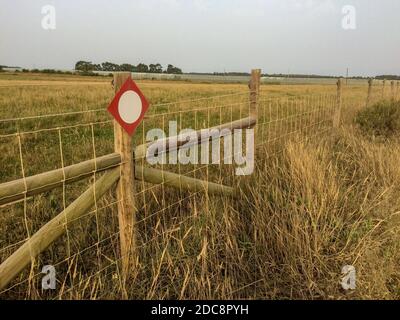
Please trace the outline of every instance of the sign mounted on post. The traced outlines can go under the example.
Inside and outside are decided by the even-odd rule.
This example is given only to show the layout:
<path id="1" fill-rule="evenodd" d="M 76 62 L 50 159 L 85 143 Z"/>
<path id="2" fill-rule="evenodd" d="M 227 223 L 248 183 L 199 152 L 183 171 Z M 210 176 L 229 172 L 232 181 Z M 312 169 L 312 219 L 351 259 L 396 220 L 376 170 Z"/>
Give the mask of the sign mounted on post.
<path id="1" fill-rule="evenodd" d="M 114 98 L 108 107 L 108 111 L 112 114 L 115 119 L 124 129 L 131 137 L 139 125 L 144 117 L 145 114 L 149 107 L 149 103 L 143 94 L 132 79 L 128 78 L 126 82 L 122 85 L 121 89 L 117 92 Z"/>

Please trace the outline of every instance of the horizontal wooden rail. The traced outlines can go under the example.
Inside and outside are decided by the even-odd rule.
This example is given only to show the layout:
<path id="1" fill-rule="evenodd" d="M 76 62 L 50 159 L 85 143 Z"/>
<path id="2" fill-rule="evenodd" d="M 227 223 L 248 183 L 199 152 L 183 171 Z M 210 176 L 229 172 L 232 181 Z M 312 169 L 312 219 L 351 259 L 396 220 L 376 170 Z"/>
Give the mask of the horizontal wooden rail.
<path id="1" fill-rule="evenodd" d="M 94 171 L 98 172 L 114 168 L 121 163 L 120 155 L 115 153 L 66 167 L 64 169 L 58 169 L 32 176 L 26 178 L 27 196 L 30 196 L 51 190 L 63 184 L 64 180 L 63 171 L 65 172 L 65 183 L 71 183 L 85 178 L 91 175 Z M 135 179 L 153 183 L 163 183 L 167 186 L 179 188 L 194 191 L 203 191 L 212 194 L 218 194 L 233 195 L 233 189 L 225 186 L 184 176 L 177 174 L 137 165 L 135 167 Z M 24 179 L 17 180 L 0 184 L 0 205 L 10 203 L 24 198 L 25 190 L 25 186 Z M 93 166 L 97 164 L 96 168 Z"/>
<path id="2" fill-rule="evenodd" d="M 66 224 L 69 225 L 75 222 L 91 208 L 112 186 L 120 178 L 120 168 L 116 168 L 107 172 L 92 186 L 80 196 L 69 206 L 52 220 L 46 224 L 7 259 L 0 265 L 0 290 L 9 284 L 28 264 L 66 231 Z"/>
<path id="3" fill-rule="evenodd" d="M 228 196 L 235 197 L 236 195 L 233 188 L 226 186 L 206 181 L 188 177 L 186 176 L 173 173 L 152 168 L 145 167 L 139 166 L 135 166 L 135 179 L 143 180 L 150 183 L 157 184 L 163 184 L 167 186 L 184 190 L 188 191 L 199 192 L 205 192 L 211 195 L 223 195 Z"/>
<path id="4" fill-rule="evenodd" d="M 161 139 L 154 142 L 151 142 L 140 145 L 135 148 L 135 160 L 142 159 L 146 157 L 147 150 L 151 147 L 156 149 L 158 154 L 166 153 L 175 150 L 179 150 L 184 145 L 188 146 L 189 138 L 185 135 L 176 135 L 178 136 L 169 137 L 165 139 Z M 207 142 L 202 140 L 202 130 L 219 130 L 220 132 L 219 138 L 223 137 L 229 134 L 229 133 L 223 131 L 224 129 L 228 129 L 232 131 L 238 129 L 250 128 L 256 125 L 257 119 L 254 115 L 249 117 L 240 119 L 232 122 L 226 123 L 216 126 L 199 130 L 196 131 L 197 139 L 197 143 L 202 143 Z M 211 136 L 207 138 L 210 140 L 217 137 Z"/>
<path id="5" fill-rule="evenodd" d="M 68 183 L 80 180 L 89 176 L 95 172 L 99 172 L 118 166 L 121 162 L 120 154 L 114 153 L 86 161 L 66 167 L 63 169 L 57 169 L 22 179 L 11 181 L 6 183 L 0 184 L 0 205 L 10 203 L 24 198 L 26 192 L 26 196 L 30 196 L 50 190 L 62 185 L 64 181 Z"/>

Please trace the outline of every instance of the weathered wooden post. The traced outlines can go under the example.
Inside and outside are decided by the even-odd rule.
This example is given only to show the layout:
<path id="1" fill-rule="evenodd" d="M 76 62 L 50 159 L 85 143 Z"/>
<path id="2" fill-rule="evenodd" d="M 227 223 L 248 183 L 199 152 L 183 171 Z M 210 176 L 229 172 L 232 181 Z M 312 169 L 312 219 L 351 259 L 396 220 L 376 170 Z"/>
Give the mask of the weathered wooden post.
<path id="1" fill-rule="evenodd" d="M 249 115 L 251 118 L 255 118 L 258 123 L 258 100 L 260 85 L 261 69 L 253 69 L 251 72 L 251 77 L 249 85 L 250 93 L 250 110 Z M 254 136 L 257 137 L 258 125 L 257 123 L 254 129 L 256 131 L 255 132 Z"/>
<path id="2" fill-rule="evenodd" d="M 371 77 L 368 81 L 368 91 L 366 103 L 366 107 L 368 107 L 369 106 L 372 93 L 373 80 Z"/>
<path id="3" fill-rule="evenodd" d="M 121 154 L 120 178 L 117 185 L 118 216 L 119 222 L 120 242 L 120 246 L 122 266 L 122 274 L 124 283 L 129 278 L 129 274 L 134 266 L 137 258 L 136 251 L 136 242 L 134 230 L 136 209 L 134 195 L 134 165 L 132 139 L 126 131 L 122 128 L 118 122 L 114 120 L 114 140 L 115 152 Z M 116 94 L 127 79 L 131 77 L 131 74 L 126 72 L 114 73 L 114 86 Z"/>
<path id="4" fill-rule="evenodd" d="M 343 81 L 340 77 L 337 82 L 337 93 L 336 108 L 334 114 L 333 123 L 333 127 L 335 128 L 339 128 L 341 119 L 342 99 L 342 83 Z"/>
<path id="5" fill-rule="evenodd" d="M 393 81 L 395 80 L 391 81 L 391 99 L 393 103 L 396 99 L 395 94 L 395 81 Z"/>
<path id="6" fill-rule="evenodd" d="M 385 98 L 385 93 L 386 79 L 383 80 L 382 91 L 382 100 L 386 99 Z"/>

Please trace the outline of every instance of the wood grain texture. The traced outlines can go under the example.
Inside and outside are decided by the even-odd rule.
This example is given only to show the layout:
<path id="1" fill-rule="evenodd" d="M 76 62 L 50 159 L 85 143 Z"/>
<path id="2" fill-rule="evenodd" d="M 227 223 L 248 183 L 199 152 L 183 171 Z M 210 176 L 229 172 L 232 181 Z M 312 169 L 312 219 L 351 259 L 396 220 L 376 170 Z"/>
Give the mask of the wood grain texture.
<path id="1" fill-rule="evenodd" d="M 173 173 L 152 168 L 145 167 L 141 166 L 136 166 L 135 171 L 135 178 L 138 180 L 143 180 L 150 183 L 157 184 L 163 184 L 167 186 L 186 191 L 199 192 L 204 192 L 210 195 L 223 195 L 232 197 L 236 196 L 234 189 L 230 187 L 206 181 L 188 177 L 181 175 Z"/>
<path id="2" fill-rule="evenodd" d="M 130 271 L 133 267 L 136 259 L 136 244 L 134 230 L 136 210 L 134 195 L 134 167 L 132 139 L 129 135 L 120 125 L 117 121 L 114 121 L 114 139 L 115 153 L 121 154 L 121 164 L 120 168 L 121 176 L 117 186 L 118 215 L 120 236 L 120 248 L 122 264 L 122 274 L 125 282 L 129 277 Z M 116 94 L 127 79 L 131 77 L 131 73 L 114 73 L 114 86 Z"/>
<path id="3" fill-rule="evenodd" d="M 32 196 L 55 188 L 63 185 L 64 181 L 64 173 L 65 175 L 65 183 L 67 184 L 84 179 L 85 178 L 92 175 L 95 171 L 100 172 L 118 166 L 121 162 L 121 155 L 114 153 L 76 164 L 67 167 L 46 172 L 36 175 L 28 177 L 25 179 L 20 179 L 0 184 L 0 205 L 2 205 L 16 201 L 25 198 L 25 191 L 27 197 Z"/>
<path id="4" fill-rule="evenodd" d="M 165 139 L 161 139 L 157 141 L 147 143 L 140 145 L 135 148 L 135 160 L 140 160 L 146 157 L 147 150 L 151 147 L 152 148 L 156 148 L 159 154 L 166 153 L 172 151 L 181 149 L 185 144 L 185 148 L 186 147 L 192 146 L 187 144 L 189 141 L 185 135 L 181 140 L 179 135 L 177 136 L 169 137 Z M 220 137 L 226 136 L 223 130 L 228 129 L 232 131 L 232 134 L 234 129 L 239 129 L 250 128 L 256 125 L 257 121 L 255 117 L 250 116 L 250 117 L 243 118 L 232 122 L 226 123 L 209 128 L 207 129 L 212 130 L 216 129 L 221 132 Z M 196 131 L 197 137 L 197 143 L 205 142 L 201 138 L 201 130 Z M 172 146 L 171 141 L 177 141 L 177 143 Z M 210 141 L 212 138 L 210 136 Z"/>

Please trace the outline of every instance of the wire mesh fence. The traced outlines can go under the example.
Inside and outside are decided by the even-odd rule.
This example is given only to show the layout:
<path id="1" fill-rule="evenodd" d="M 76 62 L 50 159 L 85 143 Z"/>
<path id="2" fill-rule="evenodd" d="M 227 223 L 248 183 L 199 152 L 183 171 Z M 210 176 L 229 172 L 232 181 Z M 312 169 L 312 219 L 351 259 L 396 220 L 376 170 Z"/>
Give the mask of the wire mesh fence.
<path id="1" fill-rule="evenodd" d="M 68 181 L 65 168 L 74 164 L 114 153 L 113 122 L 103 108 L 90 110 L 6 119 L 0 121 L 0 143 L 2 150 L 0 184 L 22 178 L 25 187 L 22 192 L 12 196 L 23 196 L 19 200 L 0 206 L 0 261 L 3 262 L 19 248 L 30 240 L 41 227 L 65 210 L 90 186 L 95 205 L 86 213 L 74 219 L 61 221 L 55 228 L 65 228 L 64 233 L 39 255 L 31 251 L 31 264 L 0 292 L 2 298 L 98 299 L 111 296 L 132 297 L 121 274 L 121 261 L 117 204 L 121 201 L 115 197 L 115 187 L 108 190 L 102 198 L 96 197 L 96 182 L 104 175 L 94 162 L 92 170 L 84 179 L 72 182 Z M 138 296 L 149 298 L 160 297 L 156 292 L 160 290 L 168 297 L 168 287 L 179 273 L 190 274 L 184 263 L 177 263 L 177 257 L 181 258 L 194 253 L 200 271 L 206 269 L 209 264 L 205 254 L 209 245 L 206 234 L 216 227 L 218 211 L 224 208 L 232 213 L 232 218 L 238 218 L 233 201 L 214 197 L 201 190 L 191 191 L 183 188 L 173 189 L 168 186 L 168 180 L 163 177 L 159 183 L 147 183 L 144 178 L 136 177 L 134 196 L 136 200 L 136 219 L 135 224 L 138 255 L 130 281 L 137 284 Z M 333 128 L 333 115 L 337 107 L 337 96 L 334 90 L 318 94 L 299 94 L 283 97 L 273 97 L 261 88 L 257 98 L 257 124 L 255 130 L 255 167 L 257 171 L 257 157 L 272 157 L 282 152 L 287 141 L 293 138 L 304 138 L 328 132 Z M 189 128 L 196 131 L 251 117 L 251 91 L 246 90 L 239 92 L 157 104 L 153 105 L 133 137 L 133 146 L 148 144 L 148 131 L 157 127 L 168 136 L 176 136 L 183 130 Z M 196 161 L 183 164 L 173 158 L 189 151 L 183 148 L 165 154 L 166 163 L 149 164 L 146 158 L 136 159 L 135 164 L 144 167 L 151 167 L 207 182 L 240 188 L 232 161 L 213 163 L 201 160 L 201 148 L 206 148 L 205 154 L 210 157 L 210 140 L 196 145 L 195 155 Z M 54 169 L 61 169 L 62 177 L 60 186 L 40 194 L 28 196 L 27 178 Z M 41 268 L 45 265 L 53 265 L 57 271 L 57 290 L 43 290 L 41 286 L 42 277 Z M 362 108 L 366 103 L 366 91 L 363 87 L 364 93 L 353 94 L 348 90 L 344 90 L 343 103 L 345 108 L 356 105 Z M 370 104 L 375 103 L 386 96 L 381 85 L 373 85 L 370 94 Z M 235 154 L 223 155 L 225 138 L 218 139 L 220 159 L 234 158 Z M 158 281 L 161 272 L 169 274 L 171 281 L 168 285 Z M 223 239 L 226 250 L 235 244 Z M 184 296 L 185 280 L 181 285 L 180 298 Z M 234 284 L 227 284 L 232 293 L 236 291 Z M 185 248 L 187 242 L 195 243 L 194 247 Z M 199 272 L 199 281 L 205 281 Z M 228 219 L 225 223 L 227 229 L 230 225 Z M 236 272 L 233 265 L 231 270 L 225 272 Z"/>

